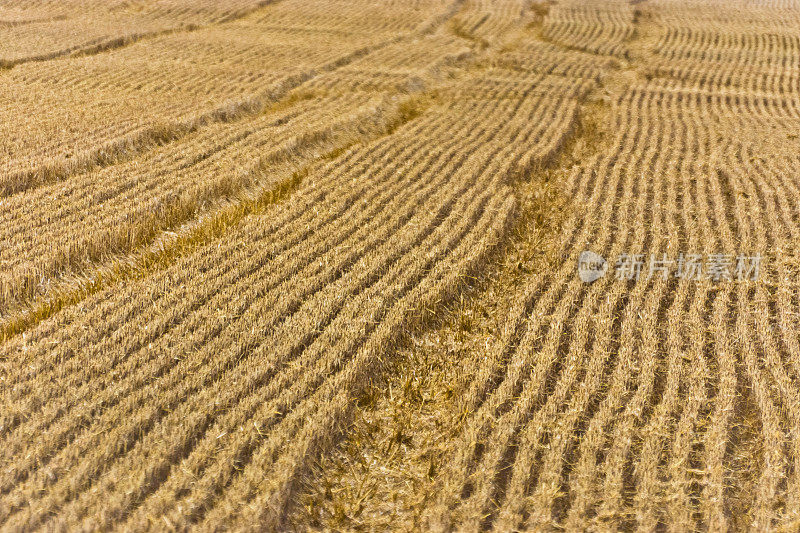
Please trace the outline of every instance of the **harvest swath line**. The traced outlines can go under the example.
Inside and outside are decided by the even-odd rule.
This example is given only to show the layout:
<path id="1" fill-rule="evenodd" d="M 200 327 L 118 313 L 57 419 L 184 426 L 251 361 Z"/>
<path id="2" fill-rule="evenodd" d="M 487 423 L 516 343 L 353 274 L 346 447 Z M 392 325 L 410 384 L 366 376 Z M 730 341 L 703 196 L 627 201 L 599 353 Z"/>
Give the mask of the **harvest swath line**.
<path id="1" fill-rule="evenodd" d="M 43 22 L 49 22 L 59 20 L 63 20 L 67 18 L 64 15 L 56 17 L 35 19 L 21 20 L 16 21 L 12 20 L 0 20 L 0 26 L 5 27 L 14 27 Z"/>

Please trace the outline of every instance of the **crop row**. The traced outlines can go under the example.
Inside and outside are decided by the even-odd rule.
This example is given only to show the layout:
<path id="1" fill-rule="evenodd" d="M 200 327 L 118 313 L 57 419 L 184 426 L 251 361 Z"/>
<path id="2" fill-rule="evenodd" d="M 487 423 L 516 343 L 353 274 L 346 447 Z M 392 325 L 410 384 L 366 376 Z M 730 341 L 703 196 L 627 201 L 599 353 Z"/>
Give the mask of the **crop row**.
<path id="1" fill-rule="evenodd" d="M 459 48 L 452 38 L 431 37 L 392 45 L 388 56 L 379 52 L 357 59 L 356 69 L 366 78 L 375 78 L 386 58 L 407 57 L 395 67 L 397 85 L 382 87 L 373 85 L 353 94 L 342 86 L 348 74 L 324 73 L 325 84 L 309 84 L 263 114 L 237 121 L 213 124 L 133 159 L 24 192 L 7 199 L 2 221 L 6 236 L 0 254 L 3 314 L 9 315 L 20 301 L 30 301 L 48 292 L 52 281 L 65 274 L 92 274 L 92 269 L 109 256 L 128 253 L 152 241 L 159 233 L 189 221 L 223 201 L 235 200 L 240 195 L 271 188 L 285 174 L 287 166 L 295 168 L 327 151 L 383 131 L 399 118 L 396 100 L 405 80 L 425 89 L 428 79 L 440 77 L 439 66 L 447 64 Z"/>
<path id="2" fill-rule="evenodd" d="M 727 93 L 681 86 L 678 81 L 655 80 L 626 88 L 611 104 L 608 145 L 563 178 L 564 193 L 574 199 L 575 213 L 565 221 L 557 241 L 556 256 L 564 258 L 555 270 L 536 277 L 509 316 L 505 330 L 476 374 L 457 412 L 470 413 L 437 486 L 438 502 L 426 512 L 429 523 L 456 523 L 468 529 L 619 529 L 639 527 L 647 531 L 667 522 L 680 530 L 752 526 L 761 530 L 797 521 L 797 435 L 800 428 L 800 362 L 796 332 L 798 307 L 796 278 L 778 272 L 797 272 L 798 261 L 793 243 L 800 231 L 800 211 L 793 199 L 799 190 L 790 177 L 800 162 L 764 139 L 766 130 L 773 138 L 788 139 L 798 122 L 791 98 Z M 758 282 L 740 283 L 647 275 L 647 263 L 637 281 L 616 280 L 615 261 L 620 254 L 676 254 L 689 250 L 704 254 L 760 253 L 777 264 L 763 265 Z M 589 286 L 578 280 L 574 264 L 583 249 L 592 249 L 609 259 L 609 274 Z M 739 427 L 749 424 L 758 429 L 743 442 Z"/>
<path id="3" fill-rule="evenodd" d="M 627 56 L 626 42 L 633 34 L 634 28 L 633 24 L 634 10 L 627 2 L 619 2 L 601 3 L 569 2 L 551 7 L 544 20 L 542 35 L 545 39 L 566 47 L 596 54 L 623 57 Z"/>
<path id="4" fill-rule="evenodd" d="M 166 32 L 192 30 L 201 26 L 224 22 L 243 17 L 272 2 L 260 0 L 236 0 L 222 4 L 208 0 L 191 2 L 183 0 L 169 0 L 151 4 L 131 5 L 125 2 L 61 2 L 57 3 L 35 2 L 30 5 L 18 4 L 12 9 L 0 6 L 0 21 L 14 21 L 4 26 L 0 22 L 0 65 L 7 67 L 33 61 L 43 61 L 72 54 L 95 53 L 103 50 L 122 46 L 143 38 L 150 38 Z"/>
<path id="5" fill-rule="evenodd" d="M 515 202 L 503 183 L 509 172 L 556 136 L 568 133 L 573 116 L 567 112 L 556 130 L 550 117 L 563 106 L 531 92 L 513 99 L 511 88 L 497 98 L 446 104 L 403 127 L 387 139 L 346 154 L 309 174 L 308 183 L 284 206 L 245 222 L 241 229 L 150 279 L 108 292 L 82 304 L 84 311 L 69 310 L 7 344 L 4 433 L 11 447 L 5 452 L 4 487 L 7 525 L 42 524 L 57 510 L 64 525 L 101 524 L 127 515 L 140 527 L 155 508 L 170 521 L 218 523 L 223 516 L 234 516 L 241 524 L 268 523 L 279 514 L 296 478 L 346 418 L 351 398 L 406 328 L 455 289 L 457 281 L 481 263 L 503 235 Z M 28 358 L 38 351 L 36 370 L 19 367 L 18 357 Z M 48 437 L 31 441 L 24 436 L 43 431 Z"/>
<path id="6" fill-rule="evenodd" d="M 8 315 L 20 301 L 28 301 L 47 293 L 50 281 L 66 273 L 83 272 L 113 255 L 127 253 L 149 243 L 162 231 L 176 228 L 225 201 L 234 201 L 243 194 L 274 187 L 285 173 L 284 167 L 296 168 L 326 152 L 374 135 L 389 127 L 397 114 L 396 106 L 375 95 L 361 95 L 302 102 L 283 112 L 265 115 L 242 123 L 222 124 L 153 151 L 129 162 L 73 177 L 69 180 L 22 193 L 7 200 L 3 214 L 3 246 L 0 252 L 2 297 L 0 307 Z"/>
<path id="7" fill-rule="evenodd" d="M 799 21 L 797 10 L 775 5 L 771 7 L 742 4 L 733 6 L 727 5 L 690 4 L 680 3 L 667 3 L 660 9 L 648 10 L 649 19 L 656 31 L 651 48 L 652 55 L 646 67 L 653 76 L 671 77 L 709 89 L 735 88 L 743 91 L 797 94 L 797 58 L 800 43 L 794 30 Z"/>
<path id="8" fill-rule="evenodd" d="M 145 145 L 171 140 L 206 123 L 234 118 L 258 109 L 309 78 L 347 63 L 400 37 L 402 32 L 364 32 L 354 27 L 350 33 L 324 36 L 310 41 L 305 34 L 289 29 L 268 30 L 256 21 L 240 20 L 188 33 L 173 33 L 102 54 L 23 65 L 5 73 L 0 98 L 9 118 L 1 127 L 0 152 L 7 154 L 0 168 L 0 194 L 7 195 L 57 179 L 91 165 L 123 158 Z M 288 8 L 299 24 L 316 13 L 308 6 L 293 8 L 288 2 L 268 7 L 273 10 Z M 433 20 L 442 13 L 431 10 L 419 12 L 417 25 Z M 92 94 L 93 105 L 85 105 L 86 94 Z"/>
<path id="9" fill-rule="evenodd" d="M 428 17 L 446 7 L 443 1 L 435 0 L 418 2 L 414 5 L 387 2 L 381 4 L 326 1 L 305 2 L 301 8 L 306 11 L 300 18 L 294 2 L 289 1 L 286 8 L 277 5 L 285 0 L 237 0 L 222 4 L 208 0 L 188 2 L 184 0 L 163 0 L 156 3 L 132 5 L 127 2 L 75 2 L 53 3 L 37 2 L 30 5 L 15 5 L 13 9 L 0 6 L 0 65 L 7 67 L 33 61 L 41 61 L 73 55 L 92 54 L 128 45 L 139 40 L 156 38 L 160 35 L 175 32 L 189 32 L 241 19 L 248 23 L 255 23 L 266 30 L 272 29 L 289 30 L 307 35 L 332 35 L 349 36 L 354 33 L 389 34 L 412 31 Z"/>

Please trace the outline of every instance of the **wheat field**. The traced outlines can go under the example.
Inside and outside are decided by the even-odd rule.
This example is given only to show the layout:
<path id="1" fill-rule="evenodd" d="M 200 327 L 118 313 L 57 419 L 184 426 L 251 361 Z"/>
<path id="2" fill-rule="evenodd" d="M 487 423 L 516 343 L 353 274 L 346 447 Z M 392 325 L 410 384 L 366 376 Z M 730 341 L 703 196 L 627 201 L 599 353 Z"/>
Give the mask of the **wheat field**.
<path id="1" fill-rule="evenodd" d="M 0 531 L 798 531 L 800 519 L 800 1 L 776 0 L 0 0 L 0 455 Z M 587 252 L 600 270 L 585 271 Z"/>

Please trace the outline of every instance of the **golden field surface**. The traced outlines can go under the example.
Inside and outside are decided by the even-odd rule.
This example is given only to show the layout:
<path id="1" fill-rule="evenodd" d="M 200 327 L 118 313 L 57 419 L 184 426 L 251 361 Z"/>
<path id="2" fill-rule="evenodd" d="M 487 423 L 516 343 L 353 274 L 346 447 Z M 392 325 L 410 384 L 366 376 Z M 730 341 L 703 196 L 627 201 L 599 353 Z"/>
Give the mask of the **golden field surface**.
<path id="1" fill-rule="evenodd" d="M 799 531 L 800 513 L 800 1 L 779 0 L 0 0 L 0 531 L 384 531 Z M 689 275 L 652 265 L 686 254 L 715 260 L 718 268 Z M 586 283 L 578 266 L 585 250 L 607 258 L 606 275 Z M 642 257 L 641 275 L 621 275 L 622 257 Z M 761 260 L 742 277 L 740 259 Z"/>

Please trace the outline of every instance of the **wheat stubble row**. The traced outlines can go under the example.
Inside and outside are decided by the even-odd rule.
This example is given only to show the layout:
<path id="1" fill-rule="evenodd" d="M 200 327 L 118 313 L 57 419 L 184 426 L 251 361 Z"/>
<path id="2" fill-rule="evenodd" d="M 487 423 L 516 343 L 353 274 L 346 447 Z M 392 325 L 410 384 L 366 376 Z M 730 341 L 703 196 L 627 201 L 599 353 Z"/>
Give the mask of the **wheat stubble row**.
<path id="1" fill-rule="evenodd" d="M 678 81 L 654 80 L 624 91 L 610 109 L 615 134 L 596 162 L 581 164 L 563 186 L 575 194 L 580 216 L 566 223 L 559 238 L 564 261 L 560 269 L 531 284 L 529 297 L 508 318 L 512 324 L 489 360 L 495 365 L 479 369 L 461 404 L 470 417 L 439 482 L 439 504 L 428 512 L 429 523 L 497 528 L 652 529 L 663 523 L 677 530 L 751 527 L 760 530 L 796 523 L 797 345 L 795 329 L 797 280 L 779 269 L 796 270 L 797 191 L 789 175 L 797 160 L 786 156 L 784 141 L 797 125 L 793 94 L 732 95 L 710 88 L 702 97 Z M 762 271 L 760 281 L 751 284 L 652 278 L 627 283 L 607 277 L 588 287 L 574 277 L 576 255 L 588 247 L 613 260 L 619 253 L 677 253 L 683 249 L 705 253 L 761 253 L 778 263 Z M 755 426 L 756 451 L 737 439 L 739 425 Z M 696 69 L 714 75 L 715 56 L 698 56 L 706 62 Z M 751 40 L 730 40 L 733 46 L 748 47 Z M 754 471 L 738 470 L 741 462 L 750 462 Z"/>
<path id="2" fill-rule="evenodd" d="M 0 20 L 8 24 L 0 26 L 0 66 L 10 67 L 31 61 L 43 61 L 72 54 L 96 53 L 110 48 L 119 47 L 137 40 L 173 31 L 190 31 L 200 26 L 228 21 L 243 17 L 268 3 L 256 0 L 241 0 L 227 3 L 169 1 L 133 6 L 125 2 L 87 2 L 33 3 L 26 5 L 18 3 L 0 6 Z"/>
<path id="3" fill-rule="evenodd" d="M 379 131 L 383 120 L 391 120 L 391 106 L 363 93 L 350 98 L 335 98 L 330 101 L 312 102 L 273 116 L 263 117 L 256 121 L 204 131 L 202 136 L 194 135 L 133 161 L 15 196 L 6 202 L 2 218 L 4 247 L 0 253 L 3 272 L 3 309 L 10 309 L 15 300 L 30 299 L 43 290 L 36 286 L 66 270 L 89 266 L 108 255 L 128 252 L 152 240 L 159 231 L 176 227 L 195 216 L 210 204 L 235 197 L 247 188 L 273 186 L 282 162 L 291 159 L 297 163 L 312 150 L 322 151 L 347 144 L 348 139 L 357 139 L 359 129 Z"/>
<path id="4" fill-rule="evenodd" d="M 414 80 L 416 90 L 424 89 L 432 75 L 464 47 L 457 40 L 436 34 L 410 42 L 402 40 L 387 48 L 394 62 L 386 66 L 386 56 L 356 58 L 354 65 L 368 76 L 384 72 L 395 72 L 396 86 L 360 88 L 354 95 L 335 70 L 322 75 L 329 80 L 327 87 L 292 93 L 255 117 L 207 125 L 197 132 L 125 162 L 67 178 L 54 184 L 18 194 L 5 201 L 9 208 L 3 212 L 5 234 L 3 250 L 3 314 L 9 315 L 15 305 L 43 295 L 54 277 L 88 269 L 113 254 L 128 253 L 153 240 L 161 231 L 178 226 L 219 203 L 256 188 L 265 189 L 276 182 L 288 160 L 295 167 L 324 153 L 390 126 L 405 88 L 402 80 Z"/>
<path id="5" fill-rule="evenodd" d="M 307 92 L 259 115 L 210 125 L 131 160 L 24 185 L 7 200 L 8 237 L 47 228 L 12 242 L 27 261 L 6 255 L 10 267 L 53 275 L 71 266 L 70 241 L 83 232 L 134 234 L 137 220 L 152 210 L 152 234 L 193 218 L 204 203 L 225 199 L 254 184 L 246 173 L 271 163 L 256 181 L 266 186 L 302 168 L 302 181 L 285 201 L 264 207 L 163 268 L 124 280 L 52 315 L 0 344 L 0 441 L 0 524 L 11 530 L 45 529 L 284 528 L 298 490 L 317 458 L 331 451 L 362 407 L 357 400 L 387 368 L 399 345 L 460 292 L 463 281 L 490 270 L 490 257 L 509 246 L 524 179 L 553 179 L 569 205 L 564 220 L 551 234 L 554 262 L 523 282 L 497 334 L 463 371 L 466 385 L 443 418 L 459 418 L 449 430 L 442 469 L 429 473 L 431 497 L 420 511 L 426 527 L 473 530 L 791 529 L 800 518 L 800 344 L 797 339 L 800 218 L 796 130 L 800 121 L 793 68 L 792 7 L 788 2 L 704 6 L 696 2 L 558 3 L 548 9 L 519 2 L 454 4 L 451 25 L 401 38 L 426 20 L 444 21 L 441 4 L 417 3 L 427 15 L 406 21 L 403 8 L 385 14 L 374 37 L 362 28 L 383 15 L 374 5 L 344 17 L 322 1 L 300 17 L 283 1 L 228 25 L 171 36 L 185 57 L 206 61 L 216 56 L 238 72 L 263 68 L 255 48 L 237 55 L 205 50 L 211 32 L 229 31 L 252 44 L 246 26 L 280 48 L 280 31 L 340 37 L 343 48 L 299 53 L 311 64 L 336 65 L 308 77 Z M 644 275 L 637 280 L 614 279 L 618 254 L 762 254 L 764 261 L 758 282 L 720 281 Z M 610 260 L 610 274 L 589 285 L 575 277 L 576 257 L 589 248 Z M 85 262 L 138 247 L 149 237 L 102 241 Z M 78 70 L 71 79 L 82 89 L 102 91 L 108 78 L 84 78 Z M 159 208 L 179 193 L 188 195 L 184 215 Z M 58 194 L 64 199 L 57 210 L 24 206 Z M 144 41 L 91 60 L 135 53 Z M 163 81 L 144 75 L 140 82 L 158 94 Z M 344 51 L 354 34 L 367 55 Z M 15 75 L 36 67 L 22 64 L 4 75 Z M 164 44 L 156 37 L 146 42 L 153 52 Z M 51 241 L 65 251 L 42 254 Z M 265 81 L 249 72 L 243 85 Z M 275 142 L 292 131 L 297 140 Z"/>
<path id="6" fill-rule="evenodd" d="M 0 6 L 0 67 L 7 68 L 30 62 L 42 62 L 63 57 L 98 54 L 112 49 L 124 47 L 141 40 L 154 39 L 172 33 L 188 33 L 245 18 L 264 19 L 264 28 L 280 28 L 315 33 L 337 33 L 347 35 L 357 28 L 364 32 L 380 33 L 413 30 L 419 21 L 416 16 L 433 14 L 433 5 L 422 2 L 410 9 L 397 2 L 387 2 L 380 5 L 330 1 L 314 6 L 307 2 L 302 5 L 312 13 L 300 20 L 296 15 L 297 7 L 274 11 L 266 8 L 283 0 L 236 0 L 223 3 L 207 1 L 160 0 L 136 5 L 124 1 L 104 2 L 74 2 L 18 4 Z"/>
<path id="7" fill-rule="evenodd" d="M 609 140 L 599 146 L 597 154 L 564 171 L 562 185 L 576 214 L 565 221 L 556 238 L 556 269 L 534 273 L 523 297 L 500 323 L 504 327 L 486 356 L 474 357 L 467 388 L 449 409 L 466 418 L 459 436 L 442 457 L 443 470 L 430 484 L 436 504 L 420 509 L 428 526 L 468 529 L 595 530 L 793 529 L 797 522 L 798 289 L 797 276 L 798 186 L 793 176 L 799 161 L 790 154 L 797 125 L 796 94 L 792 84 L 764 85 L 757 52 L 733 49 L 767 46 L 769 57 L 792 57 L 793 39 L 757 40 L 740 35 L 752 13 L 788 30 L 771 6 L 709 10 L 696 22 L 691 11 L 660 18 L 660 3 L 639 4 L 656 42 L 680 34 L 658 24 L 697 25 L 731 50 L 723 54 L 678 54 L 663 61 L 666 73 L 676 64 L 687 64 L 710 81 L 728 69 L 732 58 L 743 64 L 737 88 L 678 77 L 649 79 L 649 63 L 633 64 L 643 76 L 623 86 L 605 86 L 613 97 L 607 113 Z M 619 253 L 681 253 L 763 253 L 766 263 L 758 283 L 653 278 L 630 282 L 613 280 L 613 263 Z M 612 261 L 612 274 L 588 287 L 575 278 L 575 260 L 583 249 L 593 249 Z M 631 57 L 661 59 L 657 47 Z M 684 46 L 708 50 L 708 44 L 687 40 Z M 423 442 L 416 454 L 437 453 Z M 423 436 L 440 443 L 448 433 Z M 366 481 L 355 476 L 338 486 Z"/>
<path id="8" fill-rule="evenodd" d="M 611 2 L 561 2 L 550 9 L 545 18 L 542 30 L 542 37 L 559 45 L 601 55 L 626 57 L 625 41 L 633 35 L 633 7 L 627 2 Z"/>
<path id="9" fill-rule="evenodd" d="M 735 379 L 745 379 L 753 389 L 762 425 L 766 469 L 761 474 L 753 500 L 743 503 L 761 527 L 771 527 L 778 520 L 791 520 L 797 507 L 784 484 L 796 485 L 791 459 L 798 452 L 790 445 L 796 432 L 796 369 L 785 371 L 784 362 L 797 344 L 792 330 L 768 328 L 768 302 L 775 301 L 765 289 L 757 300 L 742 287 L 711 287 L 707 281 L 694 288 L 687 282 L 641 281 L 633 287 L 606 280 L 588 290 L 577 281 L 567 282 L 575 273 L 567 263 L 547 293 L 535 286 L 536 304 L 526 319 L 530 337 L 523 336 L 505 367 L 499 388 L 486 399 L 486 385 L 478 385 L 484 401 L 466 410 L 478 409 L 456 451 L 465 456 L 451 466 L 460 481 L 442 493 L 469 497 L 456 505 L 457 515 L 436 519 L 486 525 L 486 516 L 497 517 L 496 528 L 550 526 L 553 520 L 571 529 L 597 520 L 597 527 L 654 527 L 659 521 L 690 529 L 702 524 L 725 524 L 728 508 L 725 499 L 736 482 L 726 441 L 734 403 L 740 402 Z M 675 179 L 650 200 L 656 207 L 655 220 L 646 221 L 645 198 L 629 174 L 620 199 L 638 203 L 631 214 L 619 216 L 647 232 L 630 232 L 627 239 L 661 239 L 679 223 L 688 237 L 682 244 L 709 253 L 721 249 L 736 253 L 740 246 L 765 250 L 771 233 L 762 226 L 750 231 L 764 233 L 761 243 L 735 238 L 733 231 L 714 237 L 724 223 L 726 201 L 712 180 L 693 184 L 690 177 L 704 174 L 699 166 L 690 171 L 674 169 Z M 591 245 L 613 257 L 622 250 L 644 251 L 653 247 L 628 241 L 624 246 L 596 241 L 596 234 Z M 736 310 L 739 346 L 724 333 L 731 320 L 731 302 L 740 300 Z M 699 213 L 715 212 L 719 225 L 698 226 Z M 784 320 L 796 313 L 796 302 L 784 297 Z M 774 245 L 787 236 L 787 226 L 779 226 L 772 235 Z M 566 345 L 561 346 L 564 326 L 572 328 Z M 694 204 L 682 189 L 696 187 Z M 787 515 L 775 510 L 776 502 L 785 502 Z M 765 308 L 753 313 L 752 301 L 761 301 Z M 791 283 L 779 290 L 785 294 L 796 292 Z M 763 363 L 751 355 L 761 350 L 766 354 Z M 619 190 L 620 185 L 601 184 L 604 189 Z M 711 415 L 712 433 L 702 420 Z M 679 196 L 685 208 L 682 217 L 676 200 Z M 751 322 L 754 316 L 764 317 L 761 324 Z M 551 311 L 536 310 L 550 304 Z M 500 345 L 500 355 L 510 349 Z M 586 238 L 569 236 L 580 243 Z M 744 367 L 746 375 L 735 377 Z M 599 227 L 614 227 L 609 221 Z"/>
<path id="10" fill-rule="evenodd" d="M 289 29 L 269 29 L 254 16 L 188 33 L 174 33 L 95 55 L 23 65 L 4 73 L 0 101 L 11 119 L 3 122 L 1 194 L 7 195 L 60 179 L 89 166 L 107 164 L 158 143 L 172 140 L 208 123 L 229 120 L 260 109 L 309 78 L 357 59 L 367 52 L 415 32 L 401 28 L 383 31 L 356 23 L 344 34 L 320 34 L 313 40 L 301 32 Z M 326 4 L 295 6 L 291 2 L 266 6 L 271 16 L 280 17 L 284 11 L 300 25 L 332 7 Z M 408 23 L 426 32 L 448 12 L 448 5 L 437 4 L 408 15 Z M 85 105 L 86 94 L 92 94 L 92 105 Z"/>
<path id="11" fill-rule="evenodd" d="M 55 456 L 46 460 L 53 470 L 77 460 L 79 466 L 72 468 L 69 480 L 57 480 L 43 501 L 29 508 L 15 510 L 8 518 L 11 524 L 35 524 L 43 519 L 45 510 L 64 507 L 71 520 L 82 520 L 92 508 L 91 492 L 76 495 L 72 492 L 77 487 L 108 483 L 114 479 L 115 458 L 126 464 L 141 464 L 141 458 L 136 459 L 137 454 L 151 451 L 153 447 L 137 441 L 133 436 L 145 431 L 144 438 L 162 437 L 161 428 L 172 427 L 156 404 L 144 404 L 144 414 L 139 407 L 146 397 L 159 398 L 168 405 L 172 397 L 177 405 L 169 408 L 178 415 L 174 408 L 181 406 L 187 413 L 196 412 L 207 396 L 211 400 L 227 387 L 234 395 L 232 402 L 247 412 L 247 402 L 243 401 L 252 391 L 252 385 L 230 389 L 237 383 L 237 360 L 244 354 L 250 354 L 258 360 L 262 349 L 264 358 L 275 366 L 274 375 L 249 372 L 239 379 L 261 381 L 262 396 L 254 395 L 250 401 L 257 402 L 267 410 L 264 414 L 291 410 L 284 420 L 265 421 L 261 431 L 267 432 L 271 423 L 276 426 L 274 437 L 268 437 L 268 441 L 285 442 L 281 431 L 288 431 L 289 437 L 297 432 L 305 436 L 298 441 L 299 448 L 290 450 L 269 443 L 263 453 L 257 453 L 258 441 L 232 445 L 234 455 L 253 455 L 254 461 L 277 453 L 276 460 L 299 462 L 295 468 L 299 469 L 320 440 L 330 437 L 320 429 L 335 423 L 346 411 L 348 390 L 358 386 L 365 369 L 377 361 L 374 350 L 386 349 L 403 329 L 404 320 L 421 311 L 419 301 L 428 302 L 425 306 L 433 306 L 439 298 L 452 291 L 457 280 L 470 268 L 477 266 L 502 235 L 513 203 L 502 183 L 503 176 L 515 167 L 516 160 L 530 160 L 529 150 L 502 148 L 516 140 L 524 141 L 523 146 L 535 139 L 550 142 L 552 135 L 563 135 L 569 130 L 572 115 L 560 100 L 543 99 L 534 94 L 514 97 L 514 92 L 495 94 L 493 90 L 484 97 L 477 93 L 472 101 L 452 107 L 446 106 L 431 127 L 438 127 L 449 141 L 443 145 L 430 134 L 408 133 L 401 129 L 395 134 L 392 145 L 411 153 L 413 149 L 401 147 L 425 144 L 443 147 L 435 150 L 431 163 L 420 161 L 422 169 L 414 171 L 414 162 L 393 151 L 387 161 L 409 161 L 400 177 L 385 166 L 368 160 L 373 154 L 373 149 L 365 150 L 360 156 L 351 154 L 347 158 L 362 158 L 364 169 L 355 167 L 353 177 L 337 176 L 328 179 L 330 192 L 317 188 L 327 182 L 309 184 L 307 192 L 300 192 L 285 215 L 303 218 L 303 214 L 291 215 L 293 209 L 307 209 L 308 219 L 325 230 L 314 234 L 314 239 L 305 241 L 301 235 L 309 235 L 308 223 L 297 220 L 288 225 L 273 226 L 287 234 L 286 239 L 310 248 L 315 240 L 330 251 L 311 262 L 311 269 L 326 266 L 322 279 L 314 276 L 307 278 L 281 261 L 279 256 L 262 266 L 261 270 L 281 266 L 285 283 L 276 285 L 272 292 L 256 293 L 260 310 L 274 298 L 287 303 L 274 307 L 276 313 L 282 308 L 288 309 L 288 316 L 276 315 L 271 327 L 269 321 L 250 329 L 255 341 L 266 331 L 272 334 L 274 342 L 264 345 L 261 339 L 254 346 L 240 336 L 237 345 L 229 349 L 230 356 L 221 359 L 210 357 L 215 353 L 213 347 L 225 345 L 221 331 L 184 333 L 170 331 L 149 342 L 146 352 L 156 350 L 161 342 L 174 349 L 174 342 L 183 335 L 189 346 L 199 350 L 196 362 L 205 361 L 193 372 L 208 376 L 192 384 L 181 379 L 182 373 L 166 368 L 153 371 L 155 389 L 149 394 L 141 390 L 129 397 L 110 399 L 109 410 L 98 417 L 97 424 L 104 425 L 101 420 L 119 419 L 123 409 L 136 408 L 141 414 L 128 413 L 124 418 L 131 421 L 131 425 L 112 429 L 118 443 L 129 442 L 132 448 L 126 455 L 118 445 L 106 451 L 105 461 L 80 459 L 98 435 L 88 431 L 71 442 L 55 442 Z M 32 474 L 19 470 L 9 480 L 15 487 L 9 496 L 13 501 L 24 494 L 41 494 L 35 487 L 54 484 L 44 470 Z M 295 467 L 275 471 L 274 479 L 269 476 L 261 480 L 262 492 L 255 497 L 277 497 L 279 502 L 285 500 L 293 480 Z M 237 494 L 254 483 L 247 470 L 239 480 L 230 471 L 214 475 L 209 482 L 212 491 L 230 482 L 234 502 L 248 499 Z M 187 456 L 191 450 L 190 444 L 206 434 L 214 416 L 178 431 L 175 450 L 184 449 Z M 385 206 L 368 197 L 378 193 L 368 181 L 377 179 L 370 168 L 380 169 L 386 179 L 403 179 L 399 185 L 404 194 L 399 196 L 382 190 Z M 70 417 L 60 421 L 61 414 L 69 414 L 69 404 L 57 408 L 59 401 L 55 398 L 50 416 L 30 418 L 34 425 L 50 419 L 63 429 L 54 433 L 72 439 Z M 189 317 L 180 321 L 188 327 L 208 324 L 208 319 L 216 313 L 212 300 L 197 308 L 203 320 Z M 371 220 L 344 214 L 364 210 L 391 215 L 397 222 L 382 221 L 381 216 L 365 225 L 358 220 Z M 334 411 L 317 413 L 321 403 L 313 401 L 314 394 L 331 396 L 335 393 L 342 399 L 327 406 Z M 334 389 L 325 377 L 339 367 L 344 370 L 341 379 L 348 385 Z M 28 432 L 24 413 L 9 420 L 12 432 Z M 453 119 L 462 116 L 465 124 L 465 136 L 456 135 L 452 129 Z M 365 197 L 352 187 L 353 180 L 365 180 L 364 187 L 374 192 Z M 415 180 L 423 188 L 419 197 L 404 195 L 413 193 L 407 180 L 416 176 Z M 350 246 L 343 243 L 341 247 L 326 248 L 354 231 Z M 62 360 L 57 372 L 71 381 L 68 362 Z M 325 213 L 327 204 L 340 212 L 333 220 L 317 213 Z M 163 479 L 153 485 L 143 487 L 141 498 L 156 490 Z M 279 504 L 276 509 L 266 506 L 260 508 L 261 519 L 269 519 L 269 510 L 281 510 Z M 209 348 L 195 343 L 210 336 L 214 339 Z M 251 512 L 242 513 L 242 520 L 247 521 L 260 516 Z M 31 457 L 51 455 L 46 446 Z M 542 120 L 539 117 L 563 116 L 562 121 Z M 243 309 L 236 309 L 236 315 L 248 316 L 246 303 Z M 118 503 L 123 510 L 137 502 L 129 501 Z M 110 473 L 104 478 L 104 472 L 92 472 L 99 465 Z M 303 419 L 316 420 L 319 426 L 301 423 Z M 286 283 L 303 291 L 295 296 Z M 202 274 L 204 286 L 210 286 L 208 274 Z M 297 245 L 290 246 L 285 253 L 294 255 Z M 385 252 L 379 247 L 382 239 L 389 247 Z M 204 506 L 198 504 L 199 514 L 195 519 L 201 519 Z M 189 404 L 182 401 L 192 390 L 199 394 L 188 396 Z M 274 484 L 273 488 L 263 491 L 263 483 Z M 387 238 L 393 234 L 403 235 L 402 240 Z M 202 389 L 201 383 L 215 384 L 212 388 Z M 200 502 L 210 497 L 201 491 Z M 433 175 L 439 177 L 433 181 L 422 178 Z M 338 230 L 336 220 L 347 224 Z M 118 335 L 122 346 L 130 343 Z M 312 283 L 311 287 L 303 287 L 305 279 Z M 223 312 L 228 322 L 235 317 Z M 224 252 L 214 252 L 216 257 L 224 257 Z M 129 315 L 125 322 L 135 327 Z M 253 255 L 252 248 L 240 253 Z M 239 271 L 243 265 L 227 267 Z M 440 168 L 430 168 L 438 160 Z M 72 359 L 77 355 L 77 363 L 82 357 L 73 352 Z M 168 364 L 161 358 L 155 364 Z M 259 476 L 264 476 L 264 469 L 258 469 Z M 311 196 L 318 201 L 303 201 Z M 399 208 L 406 204 L 406 214 Z M 174 452 L 167 452 L 166 457 L 174 456 Z M 352 327 L 359 323 L 367 325 L 360 327 Z M 298 361 L 294 366 L 288 363 L 293 360 Z M 212 501 L 206 505 L 214 510 Z M 308 260 L 316 256 L 307 253 Z M 388 317 L 385 325 L 380 319 Z M 339 198 L 344 190 L 345 199 Z M 97 406 L 105 405 L 102 399 Z M 363 350 L 369 350 L 371 355 L 367 355 Z M 243 446 L 247 452 L 238 451 Z"/>

